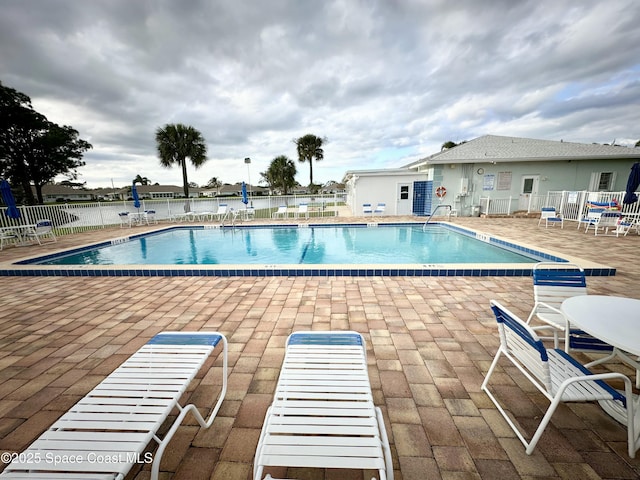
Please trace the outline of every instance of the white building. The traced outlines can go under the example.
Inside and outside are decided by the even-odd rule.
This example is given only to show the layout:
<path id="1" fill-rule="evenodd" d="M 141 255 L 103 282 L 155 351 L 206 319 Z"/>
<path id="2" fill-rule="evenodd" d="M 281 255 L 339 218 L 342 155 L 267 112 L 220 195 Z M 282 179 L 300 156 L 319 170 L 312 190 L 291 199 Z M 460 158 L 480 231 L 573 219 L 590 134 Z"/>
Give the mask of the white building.
<path id="1" fill-rule="evenodd" d="M 487 135 L 461 144 L 412 163 L 400 169 L 384 170 L 355 170 L 346 172 L 347 201 L 355 215 L 361 213 L 362 203 L 386 202 L 389 214 L 429 215 L 440 204 L 449 205 L 461 215 L 477 214 L 481 198 L 490 197 L 513 198 L 513 210 L 525 208 L 530 196 L 543 195 L 551 191 L 570 191 L 613 192 L 625 190 L 631 166 L 640 160 L 640 148 L 543 140 Z"/>

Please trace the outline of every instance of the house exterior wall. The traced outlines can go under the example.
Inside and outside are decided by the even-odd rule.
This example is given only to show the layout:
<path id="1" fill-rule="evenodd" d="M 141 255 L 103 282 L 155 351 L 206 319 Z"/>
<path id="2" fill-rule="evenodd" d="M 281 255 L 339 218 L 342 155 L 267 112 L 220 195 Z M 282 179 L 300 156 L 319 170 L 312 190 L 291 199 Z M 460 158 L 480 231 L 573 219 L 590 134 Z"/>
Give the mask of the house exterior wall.
<path id="1" fill-rule="evenodd" d="M 523 194 L 523 183 L 525 178 L 531 179 L 529 185 L 534 188 L 533 194 L 543 195 L 550 191 L 580 191 L 584 190 L 597 191 L 621 191 L 625 189 L 630 170 L 635 161 L 629 160 L 607 160 L 540 161 L 530 162 L 469 163 L 445 164 L 431 166 L 434 193 L 438 186 L 446 187 L 446 195 L 441 198 L 434 197 L 434 206 L 439 203 L 450 204 L 462 215 L 471 215 L 474 206 L 478 204 L 481 197 L 502 198 L 512 197 L 516 203 Z M 600 178 L 607 180 L 608 188 L 600 188 L 592 183 Z"/>
<path id="2" fill-rule="evenodd" d="M 427 173 L 406 171 L 406 173 L 386 175 L 382 174 L 370 175 L 354 172 L 355 180 L 348 181 L 346 185 L 347 201 L 354 215 L 358 216 L 362 215 L 362 205 L 369 202 L 374 208 L 379 203 L 386 203 L 385 214 L 390 215 L 411 215 L 413 198 L 413 182 L 427 180 Z M 402 185 L 407 188 L 402 196 L 408 198 L 401 198 L 401 189 Z"/>

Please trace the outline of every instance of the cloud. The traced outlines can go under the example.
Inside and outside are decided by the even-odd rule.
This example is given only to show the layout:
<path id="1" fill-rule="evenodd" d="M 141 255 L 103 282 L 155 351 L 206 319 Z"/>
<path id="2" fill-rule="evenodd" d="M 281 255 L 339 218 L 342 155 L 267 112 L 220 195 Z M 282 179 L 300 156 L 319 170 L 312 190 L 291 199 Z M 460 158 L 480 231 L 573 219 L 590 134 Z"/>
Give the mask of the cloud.
<path id="1" fill-rule="evenodd" d="M 272 159 L 281 154 L 297 159 L 293 139 L 310 132 L 328 138 L 323 161 L 314 166 L 314 181 L 340 180 L 347 169 L 396 167 L 436 152 L 445 141 L 468 140 L 487 133 L 592 143 L 640 137 L 638 73 L 640 69 L 640 9 L 633 0 L 541 2 L 533 0 L 482 2 L 467 0 L 458 2 L 406 0 L 372 2 L 339 0 L 325 2 L 274 0 L 266 3 L 199 0 L 175 2 L 170 0 L 89 2 L 41 0 L 34 2 L 5 1 L 0 22 L 0 81 L 30 96 L 35 107 L 54 122 L 73 126 L 95 147 L 86 154 L 80 178 L 90 186 L 125 185 L 138 173 L 160 183 L 182 184 L 180 169 L 161 169 L 155 153 L 154 131 L 166 123 L 186 123 L 200 130 L 207 141 L 209 161 L 199 170 L 189 169 L 189 179 L 203 185 L 213 176 L 229 183 L 248 179 L 255 184 Z M 308 165 L 298 163 L 298 181 L 308 183 Z M 248 171 L 242 159 L 253 158 Z"/>

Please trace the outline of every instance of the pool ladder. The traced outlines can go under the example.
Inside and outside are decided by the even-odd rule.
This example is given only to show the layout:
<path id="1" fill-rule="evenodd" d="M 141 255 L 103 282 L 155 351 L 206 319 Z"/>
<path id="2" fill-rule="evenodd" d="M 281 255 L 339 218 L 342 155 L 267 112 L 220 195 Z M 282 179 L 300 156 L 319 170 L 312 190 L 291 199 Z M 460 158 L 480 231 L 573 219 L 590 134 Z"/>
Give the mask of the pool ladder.
<path id="1" fill-rule="evenodd" d="M 445 204 L 440 204 L 433 210 L 427 219 L 423 226 L 423 231 L 426 227 L 426 226 L 437 211 L 441 208 L 448 208 L 448 215 L 447 213 L 448 219 L 451 215 L 451 213 L 453 209 L 451 205 Z"/>

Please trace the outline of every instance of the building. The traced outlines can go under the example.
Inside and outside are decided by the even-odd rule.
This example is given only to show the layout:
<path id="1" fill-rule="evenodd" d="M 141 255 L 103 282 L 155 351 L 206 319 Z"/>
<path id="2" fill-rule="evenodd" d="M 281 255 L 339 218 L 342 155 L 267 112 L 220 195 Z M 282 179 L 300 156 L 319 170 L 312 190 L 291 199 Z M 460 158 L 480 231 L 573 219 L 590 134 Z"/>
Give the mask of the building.
<path id="1" fill-rule="evenodd" d="M 434 154 L 398 169 L 349 171 L 345 178 L 347 185 L 347 198 L 355 214 L 365 202 L 387 201 L 387 211 L 401 214 L 407 211 L 416 215 L 429 215 L 439 204 L 450 205 L 461 215 L 473 215 L 482 198 L 496 196 L 513 199 L 513 210 L 525 209 L 531 196 L 543 195 L 552 191 L 574 191 L 613 192 L 625 190 L 631 166 L 640 160 L 640 148 L 543 140 L 504 136 L 486 135 Z"/>

